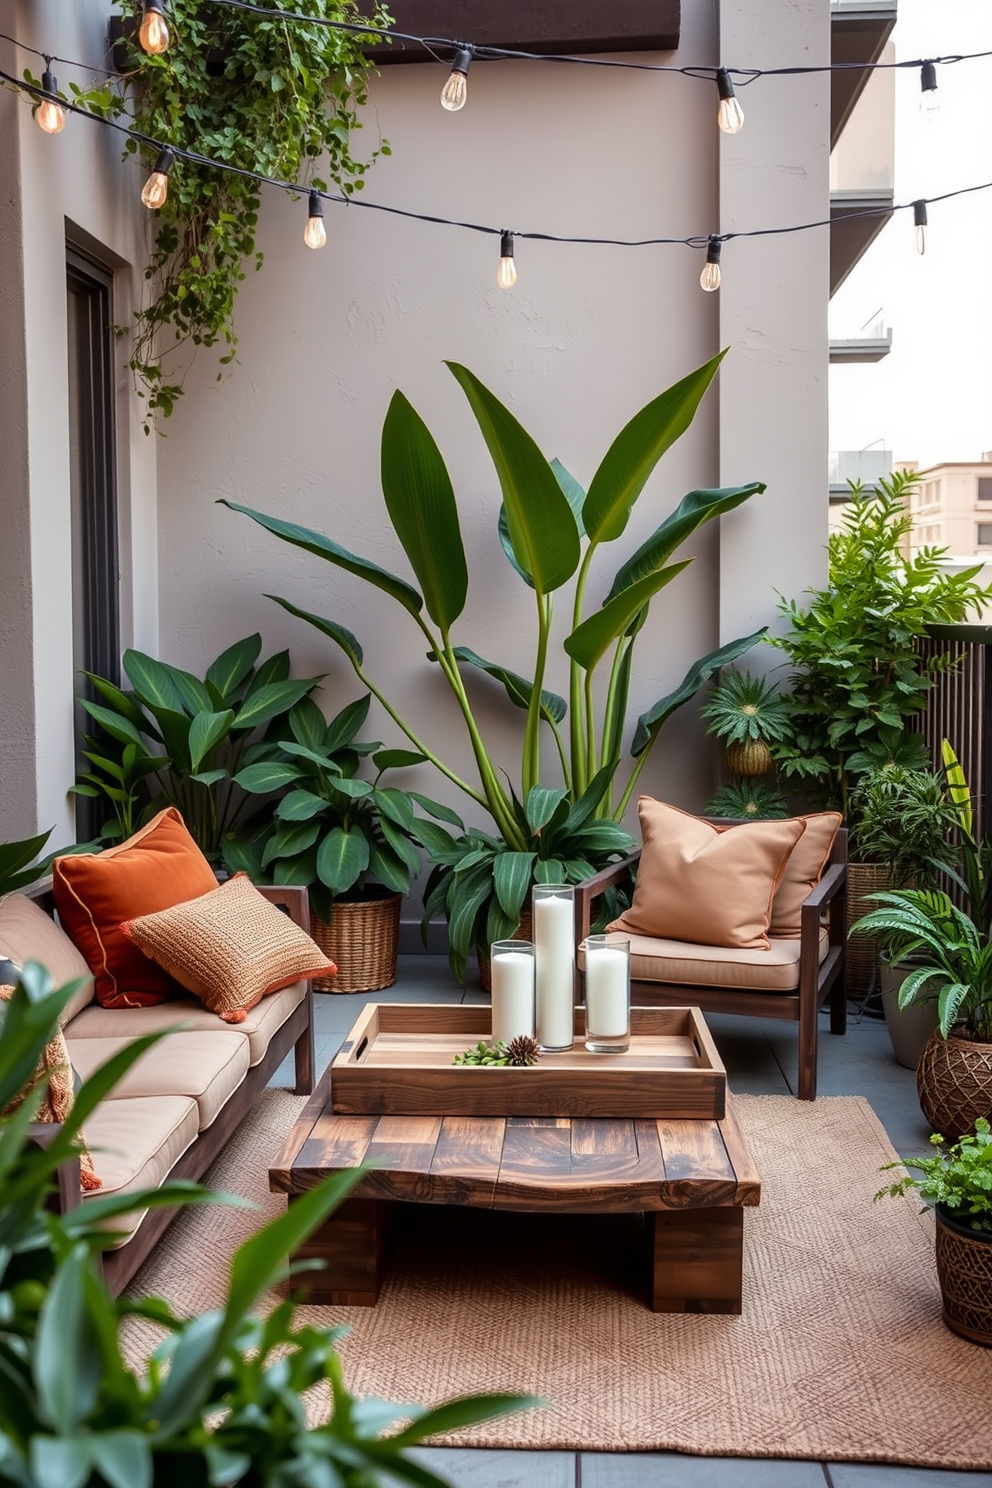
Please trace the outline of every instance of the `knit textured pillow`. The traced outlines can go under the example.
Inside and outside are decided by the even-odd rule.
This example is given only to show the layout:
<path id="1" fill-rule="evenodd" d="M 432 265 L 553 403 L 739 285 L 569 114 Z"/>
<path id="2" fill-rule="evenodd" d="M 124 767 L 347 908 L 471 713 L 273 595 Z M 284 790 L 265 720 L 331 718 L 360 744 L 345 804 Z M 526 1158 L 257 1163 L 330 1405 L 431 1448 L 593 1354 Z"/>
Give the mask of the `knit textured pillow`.
<path id="1" fill-rule="evenodd" d="M 245 874 L 239 874 L 217 888 L 186 903 L 123 923 L 120 930 L 130 941 L 227 1023 L 238 1023 L 265 996 L 313 975 L 335 975 L 336 969 L 312 939 L 259 893 Z"/>
<path id="2" fill-rule="evenodd" d="M 64 1037 L 60 1027 L 44 1050 L 34 1073 L 24 1088 L 6 1108 L 3 1114 L 10 1114 L 42 1080 L 47 1081 L 47 1087 L 34 1119 L 41 1123 L 61 1123 L 67 1119 L 72 1108 L 74 1096 L 73 1071 Z M 80 1182 L 82 1189 L 90 1191 L 102 1187 L 102 1181 L 95 1172 L 92 1156 L 84 1146 L 79 1152 L 80 1166 Z M 0 1001 L 9 1001 L 14 991 L 14 985 L 0 983 Z M 84 1141 L 80 1132 L 79 1141 Z"/>

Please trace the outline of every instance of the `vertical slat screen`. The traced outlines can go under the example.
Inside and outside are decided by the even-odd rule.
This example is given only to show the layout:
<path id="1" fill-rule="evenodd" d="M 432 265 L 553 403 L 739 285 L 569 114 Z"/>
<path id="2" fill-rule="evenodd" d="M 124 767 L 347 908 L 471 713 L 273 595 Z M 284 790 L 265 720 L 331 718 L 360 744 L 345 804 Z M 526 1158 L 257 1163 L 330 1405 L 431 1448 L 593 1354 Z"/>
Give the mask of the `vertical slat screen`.
<path id="1" fill-rule="evenodd" d="M 936 769 L 941 769 L 941 745 L 944 737 L 950 741 L 961 763 L 972 792 L 975 812 L 975 832 L 979 839 L 983 836 L 992 761 L 992 720 L 989 716 L 990 694 L 990 667 L 992 663 L 992 627 L 977 626 L 933 627 L 930 635 L 918 643 L 919 654 L 926 661 L 949 658 L 954 664 L 951 670 L 936 674 L 926 710 L 918 718 L 915 728 L 924 735 Z"/>

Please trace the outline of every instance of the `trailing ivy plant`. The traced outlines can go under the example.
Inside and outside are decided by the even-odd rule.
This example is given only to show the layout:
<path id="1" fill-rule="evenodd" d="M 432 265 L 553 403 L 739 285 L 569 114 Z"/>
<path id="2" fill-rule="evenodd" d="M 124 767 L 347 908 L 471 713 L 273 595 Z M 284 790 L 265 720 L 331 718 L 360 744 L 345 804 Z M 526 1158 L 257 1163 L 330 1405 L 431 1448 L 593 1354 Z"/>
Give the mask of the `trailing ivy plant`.
<path id="1" fill-rule="evenodd" d="M 269 6 L 313 17 L 313 24 L 192 0 L 169 0 L 170 46 L 163 55 L 146 56 L 126 18 L 141 19 L 141 0 L 124 0 L 127 100 L 100 87 L 73 99 L 100 114 L 128 112 L 135 131 L 153 141 L 261 175 L 320 189 L 337 188 L 346 198 L 362 188 L 369 165 L 390 146 L 380 139 L 365 161 L 351 154 L 351 133 L 362 127 L 359 112 L 367 97 L 368 62 L 360 49 L 369 37 L 319 24 L 328 19 L 364 24 L 354 0 L 272 0 Z M 185 367 L 174 358 L 180 348 L 223 346 L 222 366 L 235 360 L 234 304 L 247 270 L 263 265 L 256 241 L 261 182 L 180 157 L 169 172 L 167 201 L 155 215 L 155 242 L 145 273 L 150 295 L 136 314 L 131 368 L 147 402 L 146 433 L 154 415 L 169 416 L 182 389 Z M 128 138 L 124 155 L 137 153 L 151 170 L 158 150 Z M 377 3 L 368 19 L 374 27 L 390 24 L 386 9 Z"/>

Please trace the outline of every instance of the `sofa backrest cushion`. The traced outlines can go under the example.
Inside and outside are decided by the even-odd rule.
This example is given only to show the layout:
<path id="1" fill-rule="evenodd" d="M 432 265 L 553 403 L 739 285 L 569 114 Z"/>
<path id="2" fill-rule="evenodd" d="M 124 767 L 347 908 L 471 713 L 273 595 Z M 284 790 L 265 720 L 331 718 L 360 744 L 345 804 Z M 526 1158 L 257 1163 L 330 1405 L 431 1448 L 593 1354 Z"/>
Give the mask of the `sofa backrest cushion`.
<path id="1" fill-rule="evenodd" d="M 0 902 L 0 955 L 21 968 L 31 959 L 47 967 L 56 989 L 76 979 L 85 979 L 85 985 L 73 997 L 60 1014 L 60 1024 L 64 1026 L 94 999 L 93 980 L 87 962 L 62 928 L 37 904 L 25 895 L 17 892 L 6 895 Z"/>
<path id="2" fill-rule="evenodd" d="M 216 876 L 174 807 L 168 807 L 129 839 L 94 855 L 61 857 L 54 861 L 53 883 L 56 905 L 62 923 L 95 975 L 97 1000 L 106 1007 L 148 1006 L 171 998 L 177 990 L 171 978 L 120 931 L 124 921 L 173 907 L 216 888 Z"/>

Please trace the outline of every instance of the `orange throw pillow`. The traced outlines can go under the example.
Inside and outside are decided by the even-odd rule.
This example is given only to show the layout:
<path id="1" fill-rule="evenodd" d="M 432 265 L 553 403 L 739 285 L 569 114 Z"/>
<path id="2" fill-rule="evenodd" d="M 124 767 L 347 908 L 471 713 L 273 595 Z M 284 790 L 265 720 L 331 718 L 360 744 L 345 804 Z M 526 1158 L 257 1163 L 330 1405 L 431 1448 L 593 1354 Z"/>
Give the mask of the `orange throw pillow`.
<path id="1" fill-rule="evenodd" d="M 827 811 L 802 817 L 807 827 L 786 863 L 785 870 L 773 902 L 769 935 L 778 938 L 799 938 L 801 931 L 801 906 L 821 878 L 843 818 L 840 813 Z"/>
<path id="2" fill-rule="evenodd" d="M 788 858 L 805 831 L 804 820 L 754 822 L 722 831 L 683 811 L 645 796 L 639 799 L 638 810 L 643 846 L 632 905 L 610 928 L 659 938 L 740 949 L 769 949 L 768 931 L 773 897 L 784 872 Z"/>
<path id="3" fill-rule="evenodd" d="M 183 986 L 228 1023 L 242 1022 L 246 1012 L 266 996 L 311 975 L 333 976 L 337 970 L 312 939 L 287 916 L 264 898 L 244 874 L 239 874 L 206 895 L 121 925 L 121 931 Z"/>
<path id="4" fill-rule="evenodd" d="M 178 995 L 175 983 L 120 931 L 122 921 L 166 909 L 217 888 L 216 876 L 174 807 L 168 807 L 128 840 L 91 856 L 69 856 L 56 859 L 53 869 L 54 898 L 62 925 L 94 974 L 97 1001 L 104 1007 L 135 1007 L 155 1005 Z"/>

